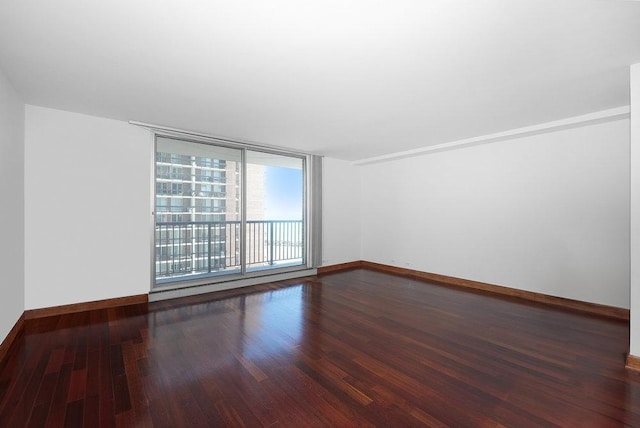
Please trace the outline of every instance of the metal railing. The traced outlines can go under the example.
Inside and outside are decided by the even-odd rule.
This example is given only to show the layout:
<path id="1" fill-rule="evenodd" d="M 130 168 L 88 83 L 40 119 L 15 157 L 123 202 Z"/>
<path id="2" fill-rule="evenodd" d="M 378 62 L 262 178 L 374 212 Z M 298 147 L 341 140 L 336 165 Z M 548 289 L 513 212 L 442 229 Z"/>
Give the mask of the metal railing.
<path id="1" fill-rule="evenodd" d="M 155 260 L 156 279 L 235 272 L 241 272 L 241 221 L 189 221 L 187 222 L 157 222 L 155 226 Z M 274 267 L 285 264 L 302 264 L 304 255 L 304 239 L 303 222 L 299 220 L 248 220 L 246 224 L 246 236 L 245 257 L 247 270 L 253 270 Z"/>

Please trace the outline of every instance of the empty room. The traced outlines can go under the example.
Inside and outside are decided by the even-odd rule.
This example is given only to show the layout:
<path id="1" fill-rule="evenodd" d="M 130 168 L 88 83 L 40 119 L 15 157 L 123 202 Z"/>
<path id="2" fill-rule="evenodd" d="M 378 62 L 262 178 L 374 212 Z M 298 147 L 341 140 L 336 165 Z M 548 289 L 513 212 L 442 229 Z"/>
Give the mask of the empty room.
<path id="1" fill-rule="evenodd" d="M 640 426 L 640 1 L 629 0 L 243 1 L 0 0 L 0 219 L 4 227 L 0 247 L 0 426 L 137 427 L 317 427 Z"/>

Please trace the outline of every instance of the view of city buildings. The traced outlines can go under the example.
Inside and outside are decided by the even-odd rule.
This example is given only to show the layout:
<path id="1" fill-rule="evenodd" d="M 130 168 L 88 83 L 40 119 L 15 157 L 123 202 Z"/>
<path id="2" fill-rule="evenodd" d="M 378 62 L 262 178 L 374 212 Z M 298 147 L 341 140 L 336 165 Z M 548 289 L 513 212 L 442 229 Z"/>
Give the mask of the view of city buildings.
<path id="1" fill-rule="evenodd" d="M 241 272 L 241 163 L 238 156 L 231 154 L 216 156 L 215 151 L 209 155 L 203 150 L 191 155 L 180 149 L 171 148 L 171 140 L 164 138 L 163 144 L 159 144 L 156 154 L 155 257 L 156 282 L 179 279 Z M 244 206 L 247 211 L 245 258 L 247 269 L 268 268 L 280 260 L 302 260 L 302 221 L 265 221 L 265 165 L 249 163 L 246 167 L 247 192 Z"/>

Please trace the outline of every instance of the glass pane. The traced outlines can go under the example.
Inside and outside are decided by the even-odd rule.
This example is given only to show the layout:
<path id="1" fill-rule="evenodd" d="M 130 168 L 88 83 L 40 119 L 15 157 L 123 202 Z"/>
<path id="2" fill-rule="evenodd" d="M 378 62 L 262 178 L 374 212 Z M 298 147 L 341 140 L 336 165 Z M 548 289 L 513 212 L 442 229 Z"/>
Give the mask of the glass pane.
<path id="1" fill-rule="evenodd" d="M 241 150 L 160 137 L 156 141 L 155 261 L 156 283 L 235 273 L 241 272 L 240 247 L 240 202 Z"/>
<path id="2" fill-rule="evenodd" d="M 247 194 L 246 213 L 246 255 L 247 271 L 252 271 L 301 265 L 305 263 L 304 214 L 304 159 L 253 151 L 247 151 L 246 166 Z"/>

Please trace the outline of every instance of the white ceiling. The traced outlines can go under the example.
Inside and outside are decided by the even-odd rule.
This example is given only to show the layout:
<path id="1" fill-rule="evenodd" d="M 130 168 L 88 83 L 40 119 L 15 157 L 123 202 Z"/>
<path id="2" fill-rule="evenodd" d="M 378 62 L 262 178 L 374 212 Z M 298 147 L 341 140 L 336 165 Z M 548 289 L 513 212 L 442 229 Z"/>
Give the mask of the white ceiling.
<path id="1" fill-rule="evenodd" d="M 640 2 L 619 0 L 468 0 L 464 1 L 356 0 L 107 0 L 0 0 L 0 66 L 27 103 L 125 120 L 136 120 L 355 160 L 488 134 L 629 104 L 628 65 L 640 61 Z"/>

